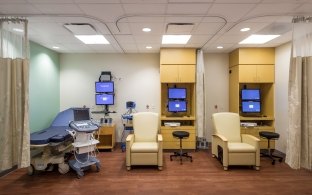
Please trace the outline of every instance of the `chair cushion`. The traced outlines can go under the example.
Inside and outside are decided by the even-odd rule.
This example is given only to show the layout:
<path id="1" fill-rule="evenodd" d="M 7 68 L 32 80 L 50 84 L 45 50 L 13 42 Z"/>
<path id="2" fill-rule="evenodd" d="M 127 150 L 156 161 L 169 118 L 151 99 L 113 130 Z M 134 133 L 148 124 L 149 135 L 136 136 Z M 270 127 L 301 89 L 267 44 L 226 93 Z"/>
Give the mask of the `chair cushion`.
<path id="1" fill-rule="evenodd" d="M 158 152 L 158 143 L 156 142 L 134 142 L 131 147 L 131 152 L 142 153 L 148 153 L 153 152 L 151 153 Z"/>
<path id="2" fill-rule="evenodd" d="M 256 151 L 255 147 L 252 146 L 252 145 L 245 143 L 235 142 L 231 142 L 233 143 L 228 143 L 228 148 L 229 152 L 241 152 L 239 153 L 246 152 L 254 152 Z"/>

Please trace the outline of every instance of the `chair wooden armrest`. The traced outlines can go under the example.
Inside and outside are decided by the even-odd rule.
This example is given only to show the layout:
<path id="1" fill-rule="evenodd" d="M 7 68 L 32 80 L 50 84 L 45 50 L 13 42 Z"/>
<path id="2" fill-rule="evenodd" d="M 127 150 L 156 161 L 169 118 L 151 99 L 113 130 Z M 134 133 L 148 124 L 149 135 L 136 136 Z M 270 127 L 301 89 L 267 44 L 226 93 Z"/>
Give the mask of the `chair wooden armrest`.
<path id="1" fill-rule="evenodd" d="M 249 144 L 255 147 L 255 148 L 259 148 L 259 145 L 260 139 L 259 139 L 254 136 L 247 134 L 241 134 L 242 140 L 242 142 Z"/>
<path id="2" fill-rule="evenodd" d="M 158 134 L 157 136 L 157 140 L 158 142 L 162 142 L 163 140 L 163 138 L 161 134 Z"/>

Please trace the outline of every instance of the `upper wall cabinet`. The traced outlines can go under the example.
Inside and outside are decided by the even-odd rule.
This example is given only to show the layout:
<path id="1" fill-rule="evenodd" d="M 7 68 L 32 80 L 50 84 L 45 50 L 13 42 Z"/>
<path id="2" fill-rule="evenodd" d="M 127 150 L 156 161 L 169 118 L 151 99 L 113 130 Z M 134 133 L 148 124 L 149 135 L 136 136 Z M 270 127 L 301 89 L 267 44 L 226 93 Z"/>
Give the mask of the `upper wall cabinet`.
<path id="1" fill-rule="evenodd" d="M 239 65 L 239 82 L 242 83 L 274 83 L 275 78 L 274 75 L 274 65 Z"/>
<path id="2" fill-rule="evenodd" d="M 161 83 L 194 83 L 196 82 L 195 77 L 196 79 L 196 49 L 190 48 L 182 48 L 184 49 L 176 48 L 162 48 L 160 51 L 160 75 Z"/>
<path id="3" fill-rule="evenodd" d="M 196 49 L 190 48 L 185 48 L 181 49 L 177 48 L 162 48 L 160 52 L 160 64 L 178 64 L 180 65 L 191 64 L 195 65 L 196 63 Z"/>
<path id="4" fill-rule="evenodd" d="M 160 79 L 162 83 L 194 83 L 195 81 L 195 65 L 160 65 Z"/>
<path id="5" fill-rule="evenodd" d="M 239 48 L 230 53 L 230 57 L 229 66 L 231 67 L 237 65 L 251 65 L 255 64 L 260 65 L 274 65 L 275 63 L 275 49 L 273 48 Z"/>

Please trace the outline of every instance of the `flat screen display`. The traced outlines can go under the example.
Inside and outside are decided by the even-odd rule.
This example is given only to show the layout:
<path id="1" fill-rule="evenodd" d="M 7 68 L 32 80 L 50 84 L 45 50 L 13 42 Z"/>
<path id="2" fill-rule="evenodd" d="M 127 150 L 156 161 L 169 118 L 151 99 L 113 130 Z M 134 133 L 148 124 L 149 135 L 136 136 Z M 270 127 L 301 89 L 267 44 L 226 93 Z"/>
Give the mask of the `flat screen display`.
<path id="1" fill-rule="evenodd" d="M 186 99 L 186 88 L 168 88 L 168 98 L 171 99 Z"/>
<path id="2" fill-rule="evenodd" d="M 95 92 L 98 93 L 113 93 L 114 91 L 114 82 L 110 81 L 106 81 L 108 82 L 95 82 Z"/>
<path id="3" fill-rule="evenodd" d="M 241 92 L 241 99 L 244 100 L 260 101 L 260 90 L 258 89 L 242 89 Z"/>
<path id="4" fill-rule="evenodd" d="M 261 111 L 261 106 L 259 101 L 242 101 L 242 112 L 245 113 L 260 113 Z"/>
<path id="5" fill-rule="evenodd" d="M 74 116 L 74 121 L 90 120 L 89 109 L 90 108 L 75 108 L 74 110 L 73 108 Z"/>
<path id="6" fill-rule="evenodd" d="M 187 106 L 186 101 L 169 101 L 168 104 L 168 111 L 171 112 L 186 112 L 187 110 Z"/>
<path id="7" fill-rule="evenodd" d="M 114 105 L 114 95 L 112 94 L 96 94 L 95 97 L 96 105 Z"/>

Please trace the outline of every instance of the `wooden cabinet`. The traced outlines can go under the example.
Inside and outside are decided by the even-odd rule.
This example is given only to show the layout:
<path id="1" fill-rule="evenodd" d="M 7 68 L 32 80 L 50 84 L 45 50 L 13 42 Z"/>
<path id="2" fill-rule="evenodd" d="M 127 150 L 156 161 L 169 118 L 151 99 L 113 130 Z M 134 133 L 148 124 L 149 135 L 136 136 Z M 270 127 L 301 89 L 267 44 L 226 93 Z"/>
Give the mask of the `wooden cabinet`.
<path id="1" fill-rule="evenodd" d="M 274 70 L 274 65 L 239 65 L 239 82 L 242 83 L 273 83 L 275 79 Z"/>
<path id="2" fill-rule="evenodd" d="M 97 148 L 100 149 L 111 149 L 109 150 L 113 151 L 115 144 L 115 124 L 110 124 L 112 125 L 108 125 L 102 126 L 100 127 L 98 132 L 97 133 L 97 139 L 98 139 L 100 143 L 98 145 L 97 143 Z"/>
<path id="3" fill-rule="evenodd" d="M 256 126 L 249 127 L 241 126 L 241 133 L 245 133 L 253 135 L 259 138 L 259 131 L 275 131 L 274 120 L 274 96 L 275 68 L 274 64 L 275 58 L 275 52 L 274 48 L 239 48 L 230 53 L 229 64 L 229 93 L 230 97 L 229 106 L 229 111 L 239 113 L 241 117 L 241 122 L 254 123 Z M 260 94 L 261 98 L 260 103 L 262 113 L 252 114 L 243 113 L 241 103 L 241 89 L 260 89 Z M 261 138 L 260 147 L 265 149 L 267 146 L 267 141 Z M 272 149 L 274 146 L 274 141 L 272 141 Z"/>
<path id="4" fill-rule="evenodd" d="M 249 134 L 254 136 L 260 139 L 260 149 L 267 148 L 268 142 L 268 140 L 260 137 L 259 134 L 260 131 L 268 131 L 273 132 L 275 131 L 274 124 L 274 118 L 272 117 L 241 117 L 241 122 L 254 122 L 258 124 L 257 126 L 251 127 L 241 127 L 241 133 L 244 134 Z M 273 149 L 274 147 L 274 140 L 271 140 L 270 143 L 270 145 Z"/>
<path id="5" fill-rule="evenodd" d="M 189 137 L 185 139 L 182 140 L 182 145 L 183 149 L 195 149 L 196 147 L 196 134 L 194 122 L 195 121 L 195 117 L 170 117 L 162 116 L 161 119 L 162 122 L 161 127 L 161 133 L 163 136 L 163 148 L 166 149 L 179 149 L 180 145 L 180 140 L 174 137 L 173 138 L 172 132 L 175 131 L 185 131 L 189 132 Z M 182 125 L 173 127 L 169 126 L 165 126 L 164 123 L 167 122 L 172 122 L 170 121 L 177 122 L 178 122 Z"/>
<path id="6" fill-rule="evenodd" d="M 269 65 L 267 64 L 274 65 L 275 63 L 275 48 L 238 48 L 230 53 L 229 66 L 230 67 L 237 65 L 252 65 L 257 64 L 259 65 L 264 64 Z"/>
<path id="7" fill-rule="evenodd" d="M 161 48 L 160 57 L 160 64 L 188 64 L 186 65 L 192 64 L 196 64 L 196 49 L 192 48 Z"/>
<path id="8" fill-rule="evenodd" d="M 160 78 L 162 83 L 195 83 L 195 65 L 161 65 L 160 68 Z"/>
<path id="9" fill-rule="evenodd" d="M 189 132 L 190 134 L 189 138 L 182 140 L 183 149 L 196 149 L 196 114 L 195 110 L 196 106 L 195 92 L 196 74 L 196 49 L 174 48 L 162 48 L 160 51 L 160 66 L 161 96 L 161 117 L 160 121 L 161 125 L 160 130 L 163 137 L 163 149 L 179 149 L 180 145 L 179 139 L 173 137 L 172 132 L 175 131 L 180 130 Z M 168 112 L 168 88 L 186 88 L 186 97 L 187 107 L 186 112 Z M 175 122 L 180 123 L 180 126 L 173 127 L 164 124 L 169 122 Z"/>

